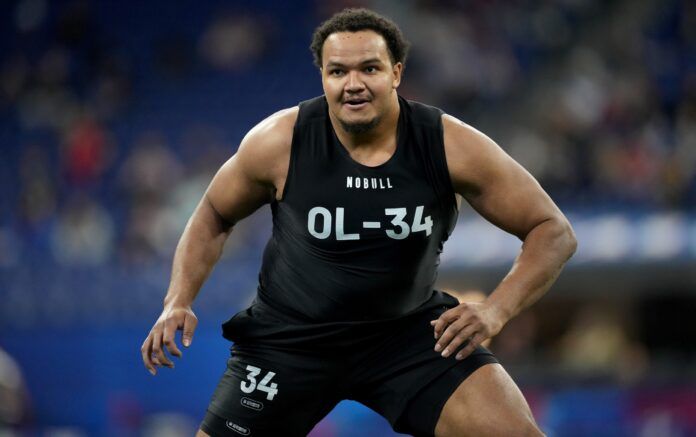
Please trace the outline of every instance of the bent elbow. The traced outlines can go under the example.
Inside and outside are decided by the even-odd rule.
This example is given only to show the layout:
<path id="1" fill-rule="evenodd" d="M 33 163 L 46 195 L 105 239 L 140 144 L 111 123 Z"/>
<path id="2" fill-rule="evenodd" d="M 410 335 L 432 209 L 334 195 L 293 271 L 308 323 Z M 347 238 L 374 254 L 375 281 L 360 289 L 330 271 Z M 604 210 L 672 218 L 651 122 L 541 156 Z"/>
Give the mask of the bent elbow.
<path id="1" fill-rule="evenodd" d="M 567 255 L 566 259 L 570 259 L 577 250 L 578 245 L 578 241 L 575 233 L 571 225 L 567 219 L 563 219 L 563 245 L 565 249 Z"/>

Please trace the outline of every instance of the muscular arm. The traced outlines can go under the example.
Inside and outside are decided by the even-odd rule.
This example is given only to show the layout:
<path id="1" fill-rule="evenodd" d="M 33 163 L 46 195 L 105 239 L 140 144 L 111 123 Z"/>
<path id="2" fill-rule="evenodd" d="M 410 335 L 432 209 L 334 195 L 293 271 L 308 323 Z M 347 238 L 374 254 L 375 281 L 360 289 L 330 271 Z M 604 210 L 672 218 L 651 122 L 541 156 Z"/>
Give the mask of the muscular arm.
<path id="1" fill-rule="evenodd" d="M 450 116 L 444 116 L 443 120 L 446 152 L 450 174 L 455 191 L 466 199 L 479 214 L 498 227 L 520 238 L 523 242 L 522 249 L 508 273 L 483 304 L 464 304 L 445 313 L 434 325 L 440 349 L 447 349 L 448 355 L 470 338 L 469 344 L 457 355 L 462 358 L 473 350 L 481 341 L 496 334 L 507 321 L 540 298 L 551 286 L 558 276 L 563 266 L 575 251 L 577 242 L 569 222 L 533 177 L 491 140 L 480 132 Z"/>
<path id="2" fill-rule="evenodd" d="M 249 177 L 240 162 L 243 158 L 239 152 L 225 163 L 218 171 L 188 222 L 175 251 L 169 288 L 164 301 L 164 305 L 188 306 L 192 304 L 204 282 L 219 259 L 226 240 L 236 222 L 244 218 L 269 201 L 272 195 L 271 189 Z"/>
<path id="3" fill-rule="evenodd" d="M 293 127 L 297 113 L 296 107 L 273 115 L 252 129 L 242 142 L 237 153 L 219 169 L 188 222 L 177 246 L 173 262 L 171 278 L 162 313 L 150 332 L 141 349 L 144 364 L 152 374 L 156 374 L 155 365 L 174 366 L 164 353 L 164 347 L 174 356 L 182 356 L 174 340 L 176 330 L 183 329 L 182 343 L 189 347 L 197 321 L 191 307 L 204 282 L 219 259 L 226 240 L 235 224 L 281 193 L 283 188 L 288 166 Z"/>

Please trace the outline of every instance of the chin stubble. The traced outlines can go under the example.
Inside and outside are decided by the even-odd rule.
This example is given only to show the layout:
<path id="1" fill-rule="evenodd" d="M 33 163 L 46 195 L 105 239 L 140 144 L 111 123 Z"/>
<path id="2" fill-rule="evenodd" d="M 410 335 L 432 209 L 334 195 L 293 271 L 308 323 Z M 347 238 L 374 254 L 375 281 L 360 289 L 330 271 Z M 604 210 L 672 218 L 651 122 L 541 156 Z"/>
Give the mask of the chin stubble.
<path id="1" fill-rule="evenodd" d="M 348 133 L 355 134 L 360 134 L 365 133 L 369 131 L 379 124 L 381 117 L 377 116 L 371 120 L 366 122 L 358 122 L 350 123 L 339 119 L 339 122 L 344 131 Z"/>

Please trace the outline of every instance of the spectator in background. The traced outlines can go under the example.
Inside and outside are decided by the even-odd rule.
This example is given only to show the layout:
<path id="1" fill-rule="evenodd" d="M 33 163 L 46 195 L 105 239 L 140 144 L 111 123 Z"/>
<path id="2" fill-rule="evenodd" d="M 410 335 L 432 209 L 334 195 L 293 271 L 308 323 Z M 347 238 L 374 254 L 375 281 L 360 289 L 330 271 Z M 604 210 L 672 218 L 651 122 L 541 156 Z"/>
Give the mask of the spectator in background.
<path id="1" fill-rule="evenodd" d="M 247 13 L 224 13 L 217 16 L 200 38 L 198 50 L 202 57 L 208 64 L 217 69 L 231 71 L 243 70 L 258 61 L 266 49 L 269 37 L 267 33 L 269 28 L 263 18 Z"/>
<path id="2" fill-rule="evenodd" d="M 6 352 L 0 348 L 0 434 L 4 436 L 12 436 L 12 430 L 18 430 L 28 422 L 30 413 L 29 410 L 29 400 L 28 393 L 22 372 L 16 361 Z"/>
<path id="3" fill-rule="evenodd" d="M 182 168 L 178 158 L 172 151 L 162 132 L 148 131 L 138 137 L 120 170 L 119 179 L 128 213 L 120 250 L 121 260 L 128 264 L 133 265 L 156 260 L 164 250 L 159 242 L 162 235 L 171 232 L 168 222 L 163 222 L 162 218 L 167 206 L 169 193 L 178 186 L 182 177 Z M 174 242 L 166 247 L 170 249 Z M 173 241 L 175 237 L 168 238 Z"/>
<path id="4" fill-rule="evenodd" d="M 83 116 L 71 125 L 64 138 L 62 161 L 64 174 L 69 184 L 75 187 L 95 187 L 100 185 L 104 174 L 113 161 L 115 152 L 108 133 L 101 124 L 88 116 Z"/>
<path id="5" fill-rule="evenodd" d="M 182 167 L 177 156 L 171 151 L 172 147 L 161 132 L 152 130 L 144 132 L 136 139 L 128 155 L 120 168 L 119 181 L 124 191 L 127 204 L 153 203 L 158 206 L 164 203 L 167 192 L 181 180 L 182 174 Z"/>
<path id="6" fill-rule="evenodd" d="M 36 230 L 45 225 L 53 218 L 57 207 L 56 180 L 55 173 L 52 169 L 49 155 L 44 146 L 33 144 L 26 147 L 22 152 L 20 159 L 20 181 L 19 185 L 20 197 L 20 204 L 18 209 L 23 223 L 30 229 Z"/>
<path id="7" fill-rule="evenodd" d="M 53 229 L 51 243 L 52 250 L 55 260 L 64 265 L 100 265 L 109 260 L 112 255 L 114 247 L 114 224 L 108 212 L 97 202 L 86 194 L 75 194 L 68 201 L 66 206 L 59 212 L 56 223 Z"/>
<path id="8" fill-rule="evenodd" d="M 629 312 L 618 308 L 607 302 L 592 302 L 584 305 L 578 310 L 571 321 L 570 328 L 561 338 L 557 348 L 558 358 L 563 369 L 568 373 L 578 376 L 608 378 L 613 381 L 628 383 L 640 380 L 649 369 L 649 358 L 645 347 L 633 339 L 630 333 Z"/>

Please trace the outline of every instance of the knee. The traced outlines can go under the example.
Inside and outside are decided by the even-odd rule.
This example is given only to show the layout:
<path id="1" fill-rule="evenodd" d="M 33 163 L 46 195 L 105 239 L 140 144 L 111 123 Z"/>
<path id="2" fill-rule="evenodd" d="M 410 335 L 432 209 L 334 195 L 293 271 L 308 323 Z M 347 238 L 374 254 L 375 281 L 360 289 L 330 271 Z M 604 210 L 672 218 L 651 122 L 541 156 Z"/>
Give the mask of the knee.
<path id="1" fill-rule="evenodd" d="M 531 411 L 527 408 L 518 410 L 508 411 L 504 414 L 499 415 L 494 426 L 495 430 L 489 435 L 496 436 L 507 436 L 530 437 L 545 437 L 545 435 L 538 426 Z"/>

